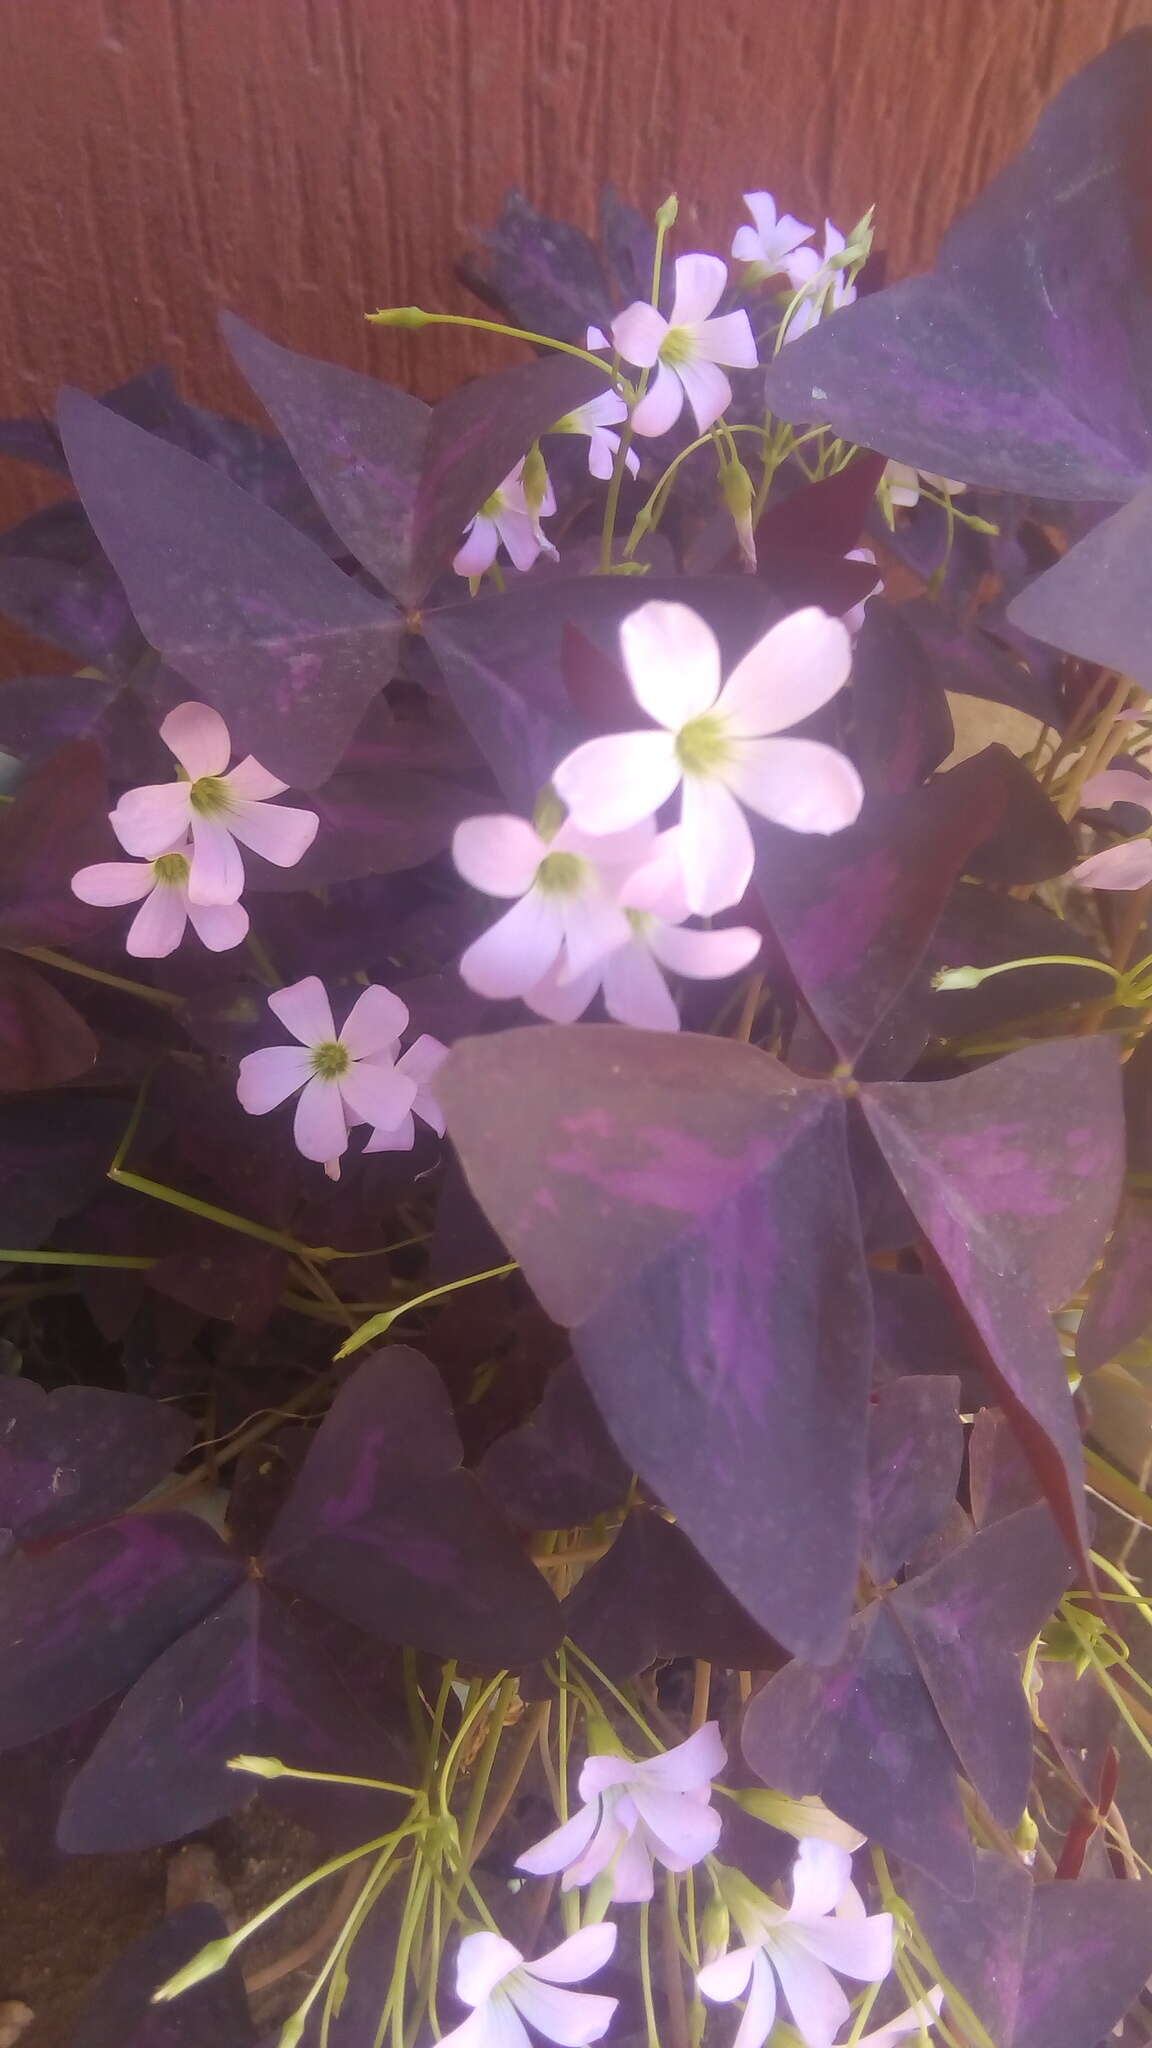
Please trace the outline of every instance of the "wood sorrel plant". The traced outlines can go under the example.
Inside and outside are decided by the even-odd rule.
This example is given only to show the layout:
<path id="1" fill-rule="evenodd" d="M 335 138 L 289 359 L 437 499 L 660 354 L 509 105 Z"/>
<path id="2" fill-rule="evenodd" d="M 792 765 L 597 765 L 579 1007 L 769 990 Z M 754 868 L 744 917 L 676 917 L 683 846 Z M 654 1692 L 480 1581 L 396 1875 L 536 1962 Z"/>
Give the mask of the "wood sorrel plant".
<path id="1" fill-rule="evenodd" d="M 418 331 L 435 319 L 527 341 L 537 351 L 430 406 L 224 316 L 225 340 L 277 431 L 217 419 L 155 371 L 98 400 L 66 392 L 56 425 L 0 428 L 0 446 L 69 478 L 75 491 L 0 545 L 0 605 L 62 649 L 61 671 L 0 690 L 0 740 L 17 764 L 0 814 L 0 1256 L 6 1341 L 19 1368 L 0 1382 L 0 1831 L 33 1875 L 59 1852 L 145 1849 L 205 1828 L 254 1795 L 299 1815 L 320 1837 L 316 1869 L 233 1933 L 203 1907 L 177 1916 L 125 1958 L 88 2018 L 86 2046 L 155 2043 L 178 1999 L 182 2041 L 521 2048 L 523 2041 L 1095 2048 L 1118 2023 L 1146 2035 L 1149 1857 L 1127 1787 L 1149 1766 L 1147 1377 L 1152 1362 L 1152 31 L 1137 31 L 1086 70 L 948 237 L 932 275 L 869 290 L 871 218 L 821 244 L 765 192 L 748 194 L 730 265 L 676 243 L 677 206 L 651 225 L 609 194 L 599 243 L 513 199 L 467 273 L 493 318 L 394 308 L 371 317 Z M 318 1888 L 314 1932 L 247 1990 L 286 1996 L 250 2011 L 244 1977 L 248 1938 Z M 1020 751 L 954 746 L 953 709 L 974 699 L 1031 721 Z"/>

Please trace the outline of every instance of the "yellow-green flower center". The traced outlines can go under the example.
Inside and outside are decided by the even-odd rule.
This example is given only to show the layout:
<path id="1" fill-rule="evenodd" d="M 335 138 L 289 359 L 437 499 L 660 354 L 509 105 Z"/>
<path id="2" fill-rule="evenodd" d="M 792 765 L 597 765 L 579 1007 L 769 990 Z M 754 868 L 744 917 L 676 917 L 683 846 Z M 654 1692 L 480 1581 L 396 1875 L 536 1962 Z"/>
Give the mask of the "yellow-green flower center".
<path id="1" fill-rule="evenodd" d="M 676 756 L 685 774 L 704 776 L 715 774 L 730 759 L 730 743 L 723 719 L 712 713 L 706 713 L 687 722 L 677 734 L 675 745 Z"/>
<path id="2" fill-rule="evenodd" d="M 220 817 L 232 809 L 232 799 L 224 778 L 219 776 L 202 776 L 192 782 L 190 790 L 190 805 L 198 815 L 208 818 Z"/>
<path id="3" fill-rule="evenodd" d="M 692 359 L 695 353 L 695 342 L 691 330 L 683 327 L 670 327 L 659 349 L 659 358 L 662 363 L 673 368 Z"/>
<path id="4" fill-rule="evenodd" d="M 189 871 L 189 862 L 183 854 L 176 852 L 168 852 L 155 859 L 152 864 L 154 874 L 159 885 L 175 887 L 186 884 Z"/>
<path id="5" fill-rule="evenodd" d="M 589 864 L 576 854 L 564 851 L 554 851 L 547 854 L 538 866 L 535 877 L 535 886 L 547 895 L 575 894 L 583 884 L 589 872 Z"/>
<path id="6" fill-rule="evenodd" d="M 338 1041 L 325 1041 L 311 1048 L 311 1060 L 314 1076 L 324 1081 L 334 1081 L 346 1074 L 351 1064 L 351 1057 L 343 1044 Z"/>
<path id="7" fill-rule="evenodd" d="M 637 938 L 644 938 L 654 921 L 652 913 L 641 910 L 626 908 L 624 913 L 633 934 Z"/>
<path id="8" fill-rule="evenodd" d="M 554 434 L 576 435 L 583 431 L 575 413 L 570 411 L 556 421 L 548 431 Z"/>
<path id="9" fill-rule="evenodd" d="M 491 521 L 495 519 L 505 508 L 502 492 L 498 489 L 489 496 L 481 505 L 477 517 Z"/>

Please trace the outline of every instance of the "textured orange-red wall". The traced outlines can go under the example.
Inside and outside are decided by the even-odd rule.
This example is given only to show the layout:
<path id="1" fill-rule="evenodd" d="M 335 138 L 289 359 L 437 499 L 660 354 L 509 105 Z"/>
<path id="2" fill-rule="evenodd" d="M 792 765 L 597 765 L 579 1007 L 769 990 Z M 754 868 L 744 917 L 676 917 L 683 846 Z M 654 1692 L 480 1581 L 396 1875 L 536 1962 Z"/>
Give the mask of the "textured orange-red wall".
<path id="1" fill-rule="evenodd" d="M 440 390 L 466 367 L 466 346 L 457 335 L 389 336 L 364 327 L 362 312 L 385 301 L 463 307 L 470 303 L 451 279 L 452 258 L 516 183 L 540 206 L 592 224 L 597 186 L 607 176 L 645 207 L 677 188 L 687 243 L 726 249 L 746 186 L 769 186 L 796 213 L 848 222 L 875 199 L 879 232 L 899 270 L 927 260 L 948 217 L 1024 138 L 1044 98 L 1083 61 L 1133 24 L 1152 22 L 1152 0 L 0 0 L 0 413 L 46 407 L 63 379 L 97 389 L 160 357 L 172 364 L 189 395 L 232 404 L 239 398 L 213 330 L 215 308 L 228 303 L 287 342 Z M 32 503 L 30 479 L 6 464 L 0 478 L 0 521 Z"/>

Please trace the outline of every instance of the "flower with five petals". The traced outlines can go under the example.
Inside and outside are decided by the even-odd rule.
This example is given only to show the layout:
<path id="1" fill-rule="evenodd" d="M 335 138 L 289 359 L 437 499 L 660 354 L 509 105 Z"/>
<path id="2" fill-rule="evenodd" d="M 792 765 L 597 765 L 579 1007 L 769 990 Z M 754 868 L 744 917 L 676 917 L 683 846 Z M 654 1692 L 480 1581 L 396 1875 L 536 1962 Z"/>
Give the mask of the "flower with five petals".
<path id="1" fill-rule="evenodd" d="M 727 283 L 727 267 L 719 257 L 698 253 L 677 258 L 673 304 L 667 320 L 649 303 L 637 300 L 612 321 L 612 340 L 621 357 L 637 367 L 656 370 L 655 378 L 631 415 L 634 431 L 643 436 L 661 435 L 677 422 L 686 396 L 701 434 L 724 413 L 733 395 L 723 367 L 755 368 L 759 359 L 748 315 L 743 309 L 712 317 Z"/>
<path id="2" fill-rule="evenodd" d="M 240 945 L 250 929 L 248 914 L 240 903 L 203 905 L 191 899 L 189 889 L 193 847 L 189 839 L 147 861 L 97 863 L 79 870 L 71 879 L 72 892 L 87 904 L 112 907 L 138 902 L 141 906 L 127 931 L 126 950 L 134 958 L 163 958 L 171 954 L 182 940 L 188 921 L 207 949 L 218 953 Z"/>
<path id="3" fill-rule="evenodd" d="M 754 225 L 745 224 L 737 229 L 731 248 L 732 257 L 753 266 L 753 279 L 775 276 L 785 271 L 794 252 L 813 235 L 814 229 L 788 214 L 778 216 L 773 196 L 764 190 L 743 194 L 744 203 L 752 217 Z"/>
<path id="4" fill-rule="evenodd" d="M 509 1942 L 491 1931 L 466 1935 L 457 1953 L 456 1996 L 473 2010 L 463 2022 L 439 2040 L 456 2048 L 529 2048 L 530 2037 L 524 2022 L 539 2036 L 564 2048 L 580 2048 L 603 2038 L 618 2006 L 617 1998 L 563 1988 L 583 1981 L 601 1969 L 613 1954 L 617 1930 L 611 1922 L 601 1922 L 582 1929 L 531 1963 Z"/>
<path id="5" fill-rule="evenodd" d="M 546 480 L 539 503 L 530 503 L 524 480 L 525 463 L 521 461 L 481 506 L 465 529 L 463 541 L 452 562 L 453 569 L 462 576 L 478 578 L 493 566 L 501 542 L 515 568 L 525 573 L 542 553 L 557 559 L 557 551 L 544 533 L 539 521 L 557 510 L 551 486 Z"/>
<path id="6" fill-rule="evenodd" d="M 554 434 L 584 436 L 588 438 L 588 466 L 590 474 L 600 480 L 610 480 L 619 446 L 620 437 L 612 429 L 627 419 L 628 405 L 615 391 L 606 391 L 580 406 L 557 421 L 549 431 Z M 635 475 L 639 467 L 638 457 L 631 448 L 625 456 L 625 465 L 631 475 Z"/>
<path id="7" fill-rule="evenodd" d="M 265 1114 L 299 1092 L 294 1124 L 294 1141 L 304 1157 L 323 1164 L 331 1177 L 337 1179 L 350 1128 L 361 1122 L 383 1129 L 395 1128 L 409 1112 L 418 1093 L 415 1079 L 397 1072 L 393 1053 L 409 1018 L 405 1003 L 383 986 L 370 986 L 358 997 L 338 1035 L 324 984 L 314 975 L 270 994 L 267 1005 L 298 1043 L 255 1050 L 240 1061 L 237 1092 L 241 1106 L 251 1114 Z"/>
<path id="8" fill-rule="evenodd" d="M 440 1136 L 444 1135 L 446 1122 L 432 1085 L 435 1074 L 448 1054 L 448 1047 L 430 1034 L 421 1034 L 396 1061 L 396 1072 L 415 1084 L 416 1092 L 411 1108 L 395 1127 L 374 1129 L 364 1147 L 364 1153 L 410 1150 L 415 1141 L 415 1118 L 419 1118 Z"/>
<path id="9" fill-rule="evenodd" d="M 568 1821 L 517 1859 L 517 1868 L 537 1876 L 562 1871 L 561 1890 L 586 1885 L 610 1869 L 615 1902 L 645 1902 L 654 1894 L 653 1861 L 674 1872 L 686 1871 L 715 1849 L 721 1830 L 720 1816 L 710 1804 L 711 1782 L 727 1761 L 717 1722 L 708 1722 L 682 1743 L 651 1759 L 638 1761 L 619 1754 L 591 1754 L 584 1763 L 577 1788 L 583 1804 Z"/>

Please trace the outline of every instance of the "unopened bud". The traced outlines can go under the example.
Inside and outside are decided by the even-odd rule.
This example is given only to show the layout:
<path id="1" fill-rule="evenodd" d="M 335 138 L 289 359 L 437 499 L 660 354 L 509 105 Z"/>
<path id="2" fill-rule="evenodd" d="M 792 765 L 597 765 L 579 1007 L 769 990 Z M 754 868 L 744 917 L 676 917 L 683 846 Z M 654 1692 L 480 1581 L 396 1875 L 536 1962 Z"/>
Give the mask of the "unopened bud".
<path id="1" fill-rule="evenodd" d="M 851 230 L 846 238 L 845 248 L 841 255 L 833 259 L 834 267 L 845 268 L 861 264 L 870 253 L 873 240 L 873 222 L 875 210 L 874 204 Z"/>
<path id="2" fill-rule="evenodd" d="M 170 2001 L 198 1983 L 215 1974 L 228 1963 L 237 1945 L 237 1938 L 231 1936 L 219 1938 L 205 1945 L 187 1964 L 164 1983 L 152 1995 L 152 2003 Z"/>
<path id="3" fill-rule="evenodd" d="M 1029 1812 L 1025 1811 L 1013 1835 L 1013 1840 L 1025 1862 L 1032 1864 L 1039 1841 L 1039 1832 L 1037 1824 Z"/>
<path id="4" fill-rule="evenodd" d="M 705 1909 L 701 1919 L 700 1934 L 704 1962 L 708 1963 L 715 1960 L 727 1951 L 731 1929 L 731 1918 L 728 1908 L 719 1895 L 714 1894 Z"/>
<path id="5" fill-rule="evenodd" d="M 547 492 L 548 480 L 545 463 L 538 442 L 533 445 L 525 456 L 522 468 L 522 482 L 526 501 L 533 515 L 539 514 Z"/>
<path id="6" fill-rule="evenodd" d="M 597 1713 L 589 1713 L 586 1718 L 586 1734 L 588 1754 L 624 1755 L 621 1742 L 616 1732 L 606 1718 Z"/>
<path id="7" fill-rule="evenodd" d="M 736 457 L 723 465 L 720 472 L 721 486 L 726 504 L 732 516 L 744 561 L 750 569 L 755 569 L 757 561 L 755 536 L 752 515 L 754 490 L 751 477 L 740 460 Z"/>
<path id="8" fill-rule="evenodd" d="M 932 986 L 938 990 L 970 989 L 979 986 L 985 978 L 984 972 L 972 965 L 939 970 L 932 978 Z"/>
<path id="9" fill-rule="evenodd" d="M 269 1779 L 277 1778 L 285 1774 L 287 1767 L 278 1759 L 254 1755 L 242 1754 L 228 1760 L 227 1767 L 231 1770 L 240 1771 Z"/>
<path id="10" fill-rule="evenodd" d="M 537 797 L 532 820 L 534 828 L 541 839 L 547 842 L 553 839 L 568 816 L 567 808 L 552 785 L 547 784 Z"/>
<path id="11" fill-rule="evenodd" d="M 429 324 L 432 317 L 419 307 L 412 306 L 381 309 L 366 316 L 370 323 L 406 329 L 417 329 Z"/>
<path id="12" fill-rule="evenodd" d="M 678 216 L 678 198 L 674 192 L 666 198 L 657 209 L 655 216 L 655 223 L 657 228 L 666 232 L 675 224 Z"/>
<path id="13" fill-rule="evenodd" d="M 742 1790 L 734 1795 L 740 1806 L 754 1817 L 799 1839 L 814 1838 L 830 1842 L 851 1852 L 862 1846 L 866 1838 L 861 1832 L 842 1820 L 813 1795 L 797 1798 L 772 1790 L 754 1788 Z"/>

